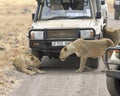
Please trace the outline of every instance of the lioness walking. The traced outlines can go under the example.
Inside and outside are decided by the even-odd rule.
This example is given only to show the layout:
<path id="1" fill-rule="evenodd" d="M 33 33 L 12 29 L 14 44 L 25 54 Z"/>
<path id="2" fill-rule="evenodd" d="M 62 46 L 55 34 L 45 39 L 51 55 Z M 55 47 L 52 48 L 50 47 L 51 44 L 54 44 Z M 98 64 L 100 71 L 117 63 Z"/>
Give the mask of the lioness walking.
<path id="1" fill-rule="evenodd" d="M 93 58 L 97 58 L 103 56 L 106 48 L 112 46 L 114 46 L 114 44 L 112 40 L 106 38 L 98 40 L 85 40 L 81 38 L 79 39 L 78 39 L 74 41 L 62 48 L 62 50 L 60 52 L 60 56 L 59 58 L 63 61 L 69 56 L 74 53 L 79 57 L 81 57 L 81 60 L 80 67 L 77 71 L 76 69 L 76 72 L 82 72 L 85 66 L 87 58 L 89 57 Z"/>

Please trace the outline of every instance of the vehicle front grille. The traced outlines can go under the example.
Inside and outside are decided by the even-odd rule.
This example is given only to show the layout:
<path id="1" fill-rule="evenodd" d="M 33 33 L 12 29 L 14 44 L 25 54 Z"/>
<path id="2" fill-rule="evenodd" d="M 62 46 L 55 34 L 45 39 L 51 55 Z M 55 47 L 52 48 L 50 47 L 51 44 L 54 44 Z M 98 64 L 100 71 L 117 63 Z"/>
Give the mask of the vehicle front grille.
<path id="1" fill-rule="evenodd" d="M 59 38 L 57 39 L 62 38 L 77 38 L 78 36 L 79 31 L 77 30 L 69 30 L 71 29 L 67 30 L 61 29 L 63 30 L 47 30 L 47 37 L 48 39 L 55 38 Z"/>

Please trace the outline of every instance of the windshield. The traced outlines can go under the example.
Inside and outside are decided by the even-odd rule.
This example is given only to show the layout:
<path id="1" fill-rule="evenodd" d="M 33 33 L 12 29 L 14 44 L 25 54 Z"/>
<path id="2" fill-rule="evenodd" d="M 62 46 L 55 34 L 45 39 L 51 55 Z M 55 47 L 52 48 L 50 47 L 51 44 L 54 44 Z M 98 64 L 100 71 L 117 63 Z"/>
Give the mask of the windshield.
<path id="1" fill-rule="evenodd" d="M 49 19 L 62 19 L 66 18 L 64 19 L 69 18 L 67 19 L 71 18 L 75 19 L 80 18 L 89 18 L 93 17 L 91 15 L 91 8 L 89 2 L 89 0 L 45 0 L 44 3 L 44 7 L 43 5 L 41 12 L 42 10 L 40 17 L 41 15 L 40 19 L 48 20 Z"/>

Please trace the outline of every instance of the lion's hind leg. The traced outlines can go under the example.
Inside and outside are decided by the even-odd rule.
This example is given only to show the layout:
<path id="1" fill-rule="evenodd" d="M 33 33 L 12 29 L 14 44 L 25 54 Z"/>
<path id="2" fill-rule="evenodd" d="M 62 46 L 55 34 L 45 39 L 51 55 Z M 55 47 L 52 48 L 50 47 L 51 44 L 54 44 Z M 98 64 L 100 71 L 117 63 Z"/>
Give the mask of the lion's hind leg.
<path id="1" fill-rule="evenodd" d="M 35 74 L 35 72 L 24 68 L 22 69 L 21 70 L 21 71 L 27 74 L 31 75 Z"/>
<path id="2" fill-rule="evenodd" d="M 31 66 L 30 69 L 31 70 L 37 73 L 42 74 L 46 73 L 46 72 L 39 69 L 37 67 Z"/>
<path id="3" fill-rule="evenodd" d="M 37 73 L 42 74 L 46 73 L 46 72 L 39 69 L 37 69 Z"/>

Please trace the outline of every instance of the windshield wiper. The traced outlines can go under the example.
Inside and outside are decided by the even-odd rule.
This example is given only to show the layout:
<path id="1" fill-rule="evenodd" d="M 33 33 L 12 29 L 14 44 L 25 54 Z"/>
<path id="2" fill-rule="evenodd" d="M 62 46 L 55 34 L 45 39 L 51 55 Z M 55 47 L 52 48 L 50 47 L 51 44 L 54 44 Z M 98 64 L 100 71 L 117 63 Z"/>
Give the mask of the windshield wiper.
<path id="1" fill-rule="evenodd" d="M 78 16 L 76 17 L 72 17 L 69 19 L 76 19 L 83 18 L 81 19 L 88 18 L 92 18 L 88 16 Z"/>
<path id="2" fill-rule="evenodd" d="M 69 19 L 69 17 L 65 16 L 56 16 L 58 17 L 46 18 L 46 20 L 58 19 L 67 19 L 65 18 Z"/>
<path id="3" fill-rule="evenodd" d="M 88 19 L 92 17 L 86 16 L 80 16 L 74 17 L 62 16 L 57 16 L 57 17 L 45 18 L 42 20 L 47 20 L 60 19 L 80 19 L 78 18 L 82 19 L 80 18 L 84 19 L 88 18 Z"/>

